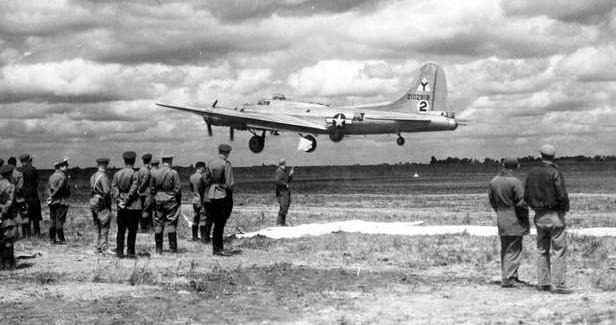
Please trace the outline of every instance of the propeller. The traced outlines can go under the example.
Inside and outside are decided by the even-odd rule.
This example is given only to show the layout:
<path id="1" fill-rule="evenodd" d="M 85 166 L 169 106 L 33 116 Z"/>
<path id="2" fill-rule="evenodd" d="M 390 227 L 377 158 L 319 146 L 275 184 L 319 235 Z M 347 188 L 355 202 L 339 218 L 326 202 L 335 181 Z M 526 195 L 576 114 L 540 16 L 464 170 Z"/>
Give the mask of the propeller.
<path id="1" fill-rule="evenodd" d="M 215 108 L 218 102 L 217 98 L 213 103 L 211 107 L 214 108 Z"/>
<path id="2" fill-rule="evenodd" d="M 230 141 L 234 141 L 234 130 L 231 126 L 229 129 L 229 137 Z"/>

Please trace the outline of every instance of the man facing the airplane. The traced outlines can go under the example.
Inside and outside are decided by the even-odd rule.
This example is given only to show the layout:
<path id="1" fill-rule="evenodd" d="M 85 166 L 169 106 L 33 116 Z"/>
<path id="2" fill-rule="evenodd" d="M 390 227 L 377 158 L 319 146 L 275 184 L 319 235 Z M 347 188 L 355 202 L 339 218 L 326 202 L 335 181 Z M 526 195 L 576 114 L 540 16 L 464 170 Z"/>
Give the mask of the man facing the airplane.
<path id="1" fill-rule="evenodd" d="M 513 175 L 513 170 L 519 168 L 518 160 L 514 158 L 503 158 L 503 170 L 489 182 L 489 201 L 491 206 L 497 214 L 497 223 L 501 246 L 501 269 L 502 277 L 501 286 L 505 288 L 514 287 L 523 282 L 518 279 L 518 271 L 521 261 L 523 245 L 523 236 L 529 234 L 529 229 L 528 208 L 524 200 L 524 190 L 521 181 Z"/>

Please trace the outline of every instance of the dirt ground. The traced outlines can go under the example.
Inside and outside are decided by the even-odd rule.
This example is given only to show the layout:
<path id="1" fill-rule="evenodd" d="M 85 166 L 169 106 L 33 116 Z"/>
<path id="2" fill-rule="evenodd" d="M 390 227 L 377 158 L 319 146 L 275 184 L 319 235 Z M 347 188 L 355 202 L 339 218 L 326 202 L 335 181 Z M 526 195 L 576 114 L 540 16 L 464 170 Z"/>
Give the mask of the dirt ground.
<path id="1" fill-rule="evenodd" d="M 137 244 L 140 255 L 137 261 L 93 254 L 94 230 L 85 207 L 76 205 L 71 208 L 67 228 L 68 246 L 51 246 L 46 239 L 21 240 L 16 245 L 16 253 L 28 258 L 20 259 L 17 271 L 0 272 L 0 323 L 5 324 L 287 324 L 611 324 L 616 322 L 616 238 L 570 237 L 569 284 L 575 291 L 572 295 L 556 295 L 535 290 L 535 237 L 527 236 L 524 241 L 525 252 L 520 275 L 530 285 L 505 290 L 499 286 L 499 250 L 497 237 L 478 238 L 465 235 L 415 237 L 337 233 L 324 236 L 282 240 L 262 238 L 229 239 L 225 245 L 238 251 L 233 257 L 213 257 L 209 246 L 187 240 L 189 235 L 185 220 L 181 221 L 180 254 L 154 255 L 153 234 L 139 233 Z M 494 225 L 494 219 L 483 193 L 388 194 L 377 190 L 374 194 L 307 193 L 295 194 L 289 219 L 292 224 L 359 219 L 371 221 L 424 221 L 428 224 L 465 224 Z M 614 226 L 616 196 L 606 191 L 602 193 L 572 192 L 572 211 L 568 220 L 576 226 Z M 269 196 L 249 193 L 238 197 L 235 210 L 227 228 L 229 236 L 239 229 L 250 232 L 274 224 L 275 216 L 274 199 Z M 109 242 L 114 246 L 115 228 L 113 224 Z"/>

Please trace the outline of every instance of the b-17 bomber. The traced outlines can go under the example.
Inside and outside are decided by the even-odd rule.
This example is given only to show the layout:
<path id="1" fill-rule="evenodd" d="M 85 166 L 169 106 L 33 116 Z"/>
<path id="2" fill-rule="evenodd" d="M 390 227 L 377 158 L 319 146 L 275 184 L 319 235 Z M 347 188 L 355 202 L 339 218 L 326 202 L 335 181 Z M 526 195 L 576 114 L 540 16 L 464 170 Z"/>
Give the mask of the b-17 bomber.
<path id="1" fill-rule="evenodd" d="M 249 141 L 249 148 L 254 153 L 260 153 L 264 148 L 266 134 L 278 135 L 280 131 L 297 132 L 300 137 L 300 148 L 307 152 L 313 152 L 317 148 L 317 135 L 328 135 L 332 142 L 341 142 L 346 136 L 359 135 L 397 134 L 396 144 L 404 146 L 405 140 L 402 134 L 406 133 L 456 130 L 459 124 L 455 117 L 455 113 L 447 110 L 447 90 L 445 74 L 442 68 L 436 63 L 426 63 L 420 69 L 416 79 L 407 92 L 393 101 L 387 103 L 356 106 L 341 106 L 337 107 L 312 102 L 291 100 L 280 94 L 275 94 L 272 98 L 262 99 L 253 104 L 247 104 L 232 108 L 219 106 L 217 100 L 210 106 L 204 108 L 156 103 L 159 106 L 192 113 L 202 116 L 207 126 L 208 135 L 212 136 L 212 126 L 220 126 L 229 127 L 231 141 L 235 130 L 247 131 L 253 134 Z"/>

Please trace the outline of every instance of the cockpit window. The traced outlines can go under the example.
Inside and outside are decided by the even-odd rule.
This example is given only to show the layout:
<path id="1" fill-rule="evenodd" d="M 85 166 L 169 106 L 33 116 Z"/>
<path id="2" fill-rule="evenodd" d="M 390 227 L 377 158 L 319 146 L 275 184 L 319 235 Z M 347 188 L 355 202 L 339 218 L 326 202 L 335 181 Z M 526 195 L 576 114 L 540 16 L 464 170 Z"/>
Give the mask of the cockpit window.
<path id="1" fill-rule="evenodd" d="M 286 98 L 284 94 L 277 93 L 278 94 L 274 94 L 272 97 L 273 100 L 286 100 Z"/>
<path id="2" fill-rule="evenodd" d="M 260 100 L 256 103 L 259 105 L 269 105 L 270 103 L 270 101 L 268 100 Z"/>

